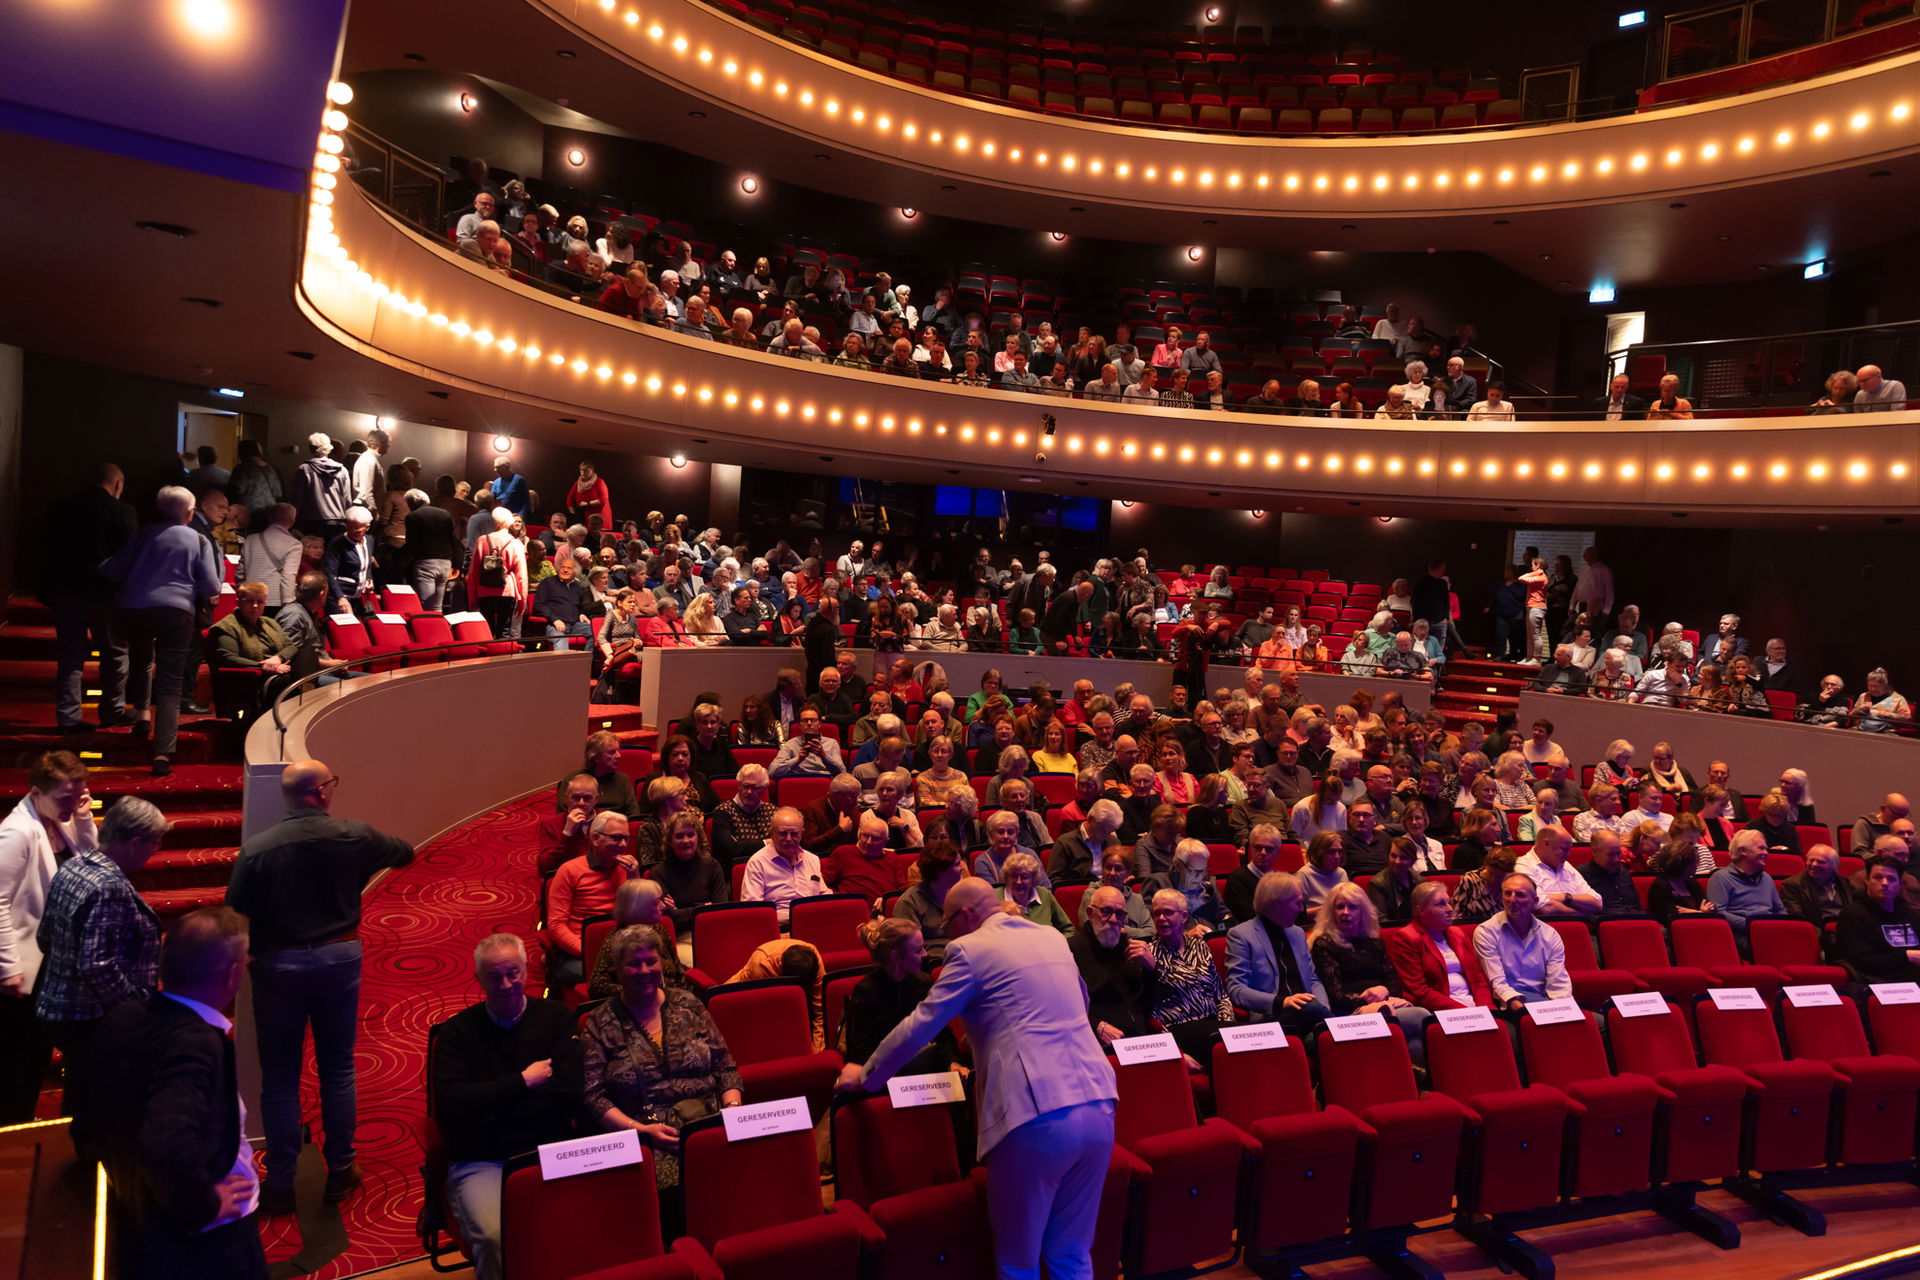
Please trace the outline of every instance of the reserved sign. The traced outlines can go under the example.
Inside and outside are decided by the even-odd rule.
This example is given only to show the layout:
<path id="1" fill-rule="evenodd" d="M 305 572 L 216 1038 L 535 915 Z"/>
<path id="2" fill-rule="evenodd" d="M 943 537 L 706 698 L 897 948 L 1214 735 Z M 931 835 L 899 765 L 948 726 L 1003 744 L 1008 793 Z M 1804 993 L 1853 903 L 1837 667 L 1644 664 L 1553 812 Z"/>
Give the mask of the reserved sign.
<path id="1" fill-rule="evenodd" d="M 1830 984 L 1812 984 L 1808 985 L 1786 986 L 1782 988 L 1783 994 L 1794 1007 L 1805 1008 L 1836 1006 L 1842 1003 L 1841 997 Z"/>
<path id="2" fill-rule="evenodd" d="M 1222 1042 L 1229 1053 L 1237 1053 L 1284 1048 L 1287 1042 L 1283 1027 L 1277 1022 L 1229 1025 L 1219 1028 Z"/>
<path id="3" fill-rule="evenodd" d="M 620 1130 L 581 1138 L 539 1145 L 537 1149 L 543 1180 L 550 1181 L 609 1168 L 644 1163 L 645 1148 L 638 1133 L 632 1130 Z"/>
<path id="4" fill-rule="evenodd" d="M 1764 999 L 1756 988 L 1712 988 L 1708 993 L 1716 1008 L 1725 1011 L 1738 1011 L 1765 1010 L 1767 1006 Z"/>
<path id="5" fill-rule="evenodd" d="M 794 1131 L 811 1129 L 813 1122 L 807 1101 L 803 1096 L 728 1108 L 721 1111 L 728 1140 L 733 1142 Z"/>
<path id="6" fill-rule="evenodd" d="M 1612 997 L 1613 1005 L 1623 1018 L 1629 1018 L 1665 1015 L 1669 1010 L 1664 994 L 1656 992 L 1617 994 Z"/>
<path id="7" fill-rule="evenodd" d="M 1331 1017 L 1323 1025 L 1336 1042 L 1357 1041 L 1388 1037 L 1390 1033 L 1385 1016 L 1377 1012 Z"/>
<path id="8" fill-rule="evenodd" d="M 1120 1065 L 1132 1065 L 1181 1058 L 1181 1053 L 1171 1032 L 1122 1038 L 1112 1042 L 1111 1046 Z"/>
<path id="9" fill-rule="evenodd" d="M 1436 1011 L 1436 1019 L 1447 1034 L 1452 1035 L 1495 1030 L 1497 1025 L 1492 1011 L 1487 1007 L 1473 1006 L 1471 1007 Z"/>
<path id="10" fill-rule="evenodd" d="M 1911 982 L 1869 984 L 1872 994 L 1884 1005 L 1920 1003 L 1920 983 Z"/>
<path id="11" fill-rule="evenodd" d="M 1581 1020 L 1583 1014 L 1576 1001 L 1571 997 L 1525 1004 L 1527 1015 L 1538 1025 L 1544 1026 Z"/>
<path id="12" fill-rule="evenodd" d="M 944 1104 L 964 1100 L 963 1083 L 957 1071 L 892 1077 L 888 1082 L 889 1094 L 894 1108 L 903 1108 Z"/>

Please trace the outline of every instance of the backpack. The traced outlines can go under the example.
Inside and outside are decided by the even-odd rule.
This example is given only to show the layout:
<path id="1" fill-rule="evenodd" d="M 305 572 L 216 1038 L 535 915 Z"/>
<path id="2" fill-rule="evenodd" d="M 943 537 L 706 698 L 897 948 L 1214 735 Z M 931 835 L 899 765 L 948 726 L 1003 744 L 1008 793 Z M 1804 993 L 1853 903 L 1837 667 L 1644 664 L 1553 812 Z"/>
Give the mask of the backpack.
<path id="1" fill-rule="evenodd" d="M 486 539 L 479 565 L 478 586 L 492 588 L 504 588 L 506 584 L 506 574 L 501 548 L 496 536 L 491 535 Z"/>

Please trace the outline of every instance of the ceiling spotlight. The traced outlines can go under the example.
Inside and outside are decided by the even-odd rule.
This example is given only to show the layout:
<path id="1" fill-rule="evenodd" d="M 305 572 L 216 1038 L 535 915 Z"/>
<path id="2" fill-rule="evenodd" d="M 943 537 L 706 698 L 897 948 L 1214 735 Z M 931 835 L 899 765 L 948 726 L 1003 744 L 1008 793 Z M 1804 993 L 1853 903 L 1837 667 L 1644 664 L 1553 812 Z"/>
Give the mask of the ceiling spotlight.
<path id="1" fill-rule="evenodd" d="M 687 464 L 687 457 L 682 453 L 676 453 L 671 456 L 670 461 L 671 465 L 676 468 L 684 468 Z"/>
<path id="2" fill-rule="evenodd" d="M 750 174 L 742 178 L 740 184 L 742 190 L 749 195 L 756 194 L 760 188 L 759 180 Z"/>
<path id="3" fill-rule="evenodd" d="M 1215 4 L 1206 6 L 1203 12 L 1204 19 L 1210 23 L 1216 23 L 1220 21 L 1224 11 L 1221 6 Z"/>
<path id="4" fill-rule="evenodd" d="M 1051 239 L 1057 242 L 1064 242 L 1067 238 L 1067 233 L 1059 231 L 1053 231 L 1048 233 Z"/>
<path id="5" fill-rule="evenodd" d="M 1266 513 L 1264 509 L 1259 509 L 1257 508 L 1250 511 L 1251 516 L 1256 519 L 1263 518 Z"/>
<path id="6" fill-rule="evenodd" d="M 1190 261 L 1199 262 L 1204 256 L 1205 251 L 1203 247 L 1198 245 L 1189 245 L 1185 251 L 1186 256 Z"/>
<path id="7" fill-rule="evenodd" d="M 908 220 L 912 220 L 918 216 L 918 210 L 910 207 L 903 207 L 900 211 L 902 217 Z"/>
<path id="8" fill-rule="evenodd" d="M 477 104 L 477 99 L 469 92 L 462 92 L 458 97 L 459 106 L 463 112 L 471 113 Z"/>
<path id="9" fill-rule="evenodd" d="M 586 153 L 579 147 L 568 148 L 566 155 L 567 162 L 576 167 L 583 166 L 586 160 Z"/>
<path id="10" fill-rule="evenodd" d="M 390 430 L 397 426 L 397 419 L 391 416 L 380 416 L 376 418 L 376 426 L 383 430 Z"/>
<path id="11" fill-rule="evenodd" d="M 353 99 L 353 91 L 351 87 L 343 82 L 336 81 L 331 84 L 328 91 L 328 99 L 337 105 L 342 106 L 350 104 Z"/>
<path id="12" fill-rule="evenodd" d="M 496 453 L 503 454 L 510 451 L 512 442 L 510 437 L 504 434 L 495 434 L 492 440 L 493 447 Z"/>

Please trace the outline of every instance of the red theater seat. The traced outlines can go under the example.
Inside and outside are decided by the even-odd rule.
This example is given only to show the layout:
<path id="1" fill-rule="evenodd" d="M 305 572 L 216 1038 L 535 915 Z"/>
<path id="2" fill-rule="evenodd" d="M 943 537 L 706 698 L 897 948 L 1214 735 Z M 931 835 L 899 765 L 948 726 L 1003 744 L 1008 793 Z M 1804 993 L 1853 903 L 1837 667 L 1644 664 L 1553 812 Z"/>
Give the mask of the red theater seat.
<path id="1" fill-rule="evenodd" d="M 1128 1276 L 1151 1275 L 1186 1267 L 1233 1252 L 1238 1216 L 1240 1167 L 1255 1151 L 1253 1140 L 1222 1119 L 1198 1120 L 1185 1064 L 1177 1057 L 1168 1060 L 1114 1066 L 1119 1095 L 1115 1116 L 1115 1140 L 1141 1163 L 1130 1195 L 1130 1231 L 1124 1268 Z"/>
<path id="2" fill-rule="evenodd" d="M 984 1169 L 966 1177 L 961 1168 L 955 1141 L 956 1110 L 964 1117 L 964 1104 L 896 1109 L 885 1094 L 837 1105 L 831 1122 L 836 1196 L 866 1209 L 886 1241 L 870 1259 L 872 1280 L 966 1280 L 992 1271 L 991 1227 L 987 1219 Z"/>
<path id="3" fill-rule="evenodd" d="M 1356 1171 L 1363 1126 L 1345 1110 L 1319 1110 L 1304 1044 L 1290 1037 L 1284 1048 L 1231 1054 L 1223 1043 L 1213 1047 L 1211 1072 L 1217 1116 L 1249 1136 L 1257 1148 L 1248 1171 L 1247 1212 L 1240 1237 L 1248 1256 L 1259 1256 L 1339 1236 L 1346 1230 L 1350 1195 Z"/>
<path id="4" fill-rule="evenodd" d="M 759 946 L 781 936 L 777 909 L 771 902 L 734 902 L 695 907 L 692 916 L 693 965 L 687 974 L 698 988 L 713 988 L 722 984 L 742 967 Z"/>
<path id="5" fill-rule="evenodd" d="M 1915 1153 L 1916 1092 L 1920 1092 L 1920 1063 L 1904 1055 L 1884 1051 L 1876 1056 L 1870 1049 L 1857 1005 L 1844 997 L 1839 1004 L 1802 1007 L 1783 1000 L 1781 1013 L 1789 1047 L 1795 1058 L 1828 1064 L 1839 1077 L 1829 1158 L 1845 1164 L 1874 1164 L 1910 1160 Z"/>
<path id="6" fill-rule="evenodd" d="M 664 1254 L 652 1155 L 642 1162 L 549 1181 L 545 1180 L 538 1153 L 526 1152 L 506 1162 L 501 1189 L 501 1244 L 504 1273 L 518 1280 L 565 1280 L 617 1267 L 623 1280 L 698 1280 L 700 1258 L 677 1247 L 673 1254 Z M 620 1230 L 555 1230 L 561 1222 L 616 1222 Z"/>
<path id="7" fill-rule="evenodd" d="M 687 1210 L 687 1237 L 675 1249 L 697 1259 L 705 1275 L 732 1280 L 842 1280 L 859 1274 L 862 1257 L 883 1252 L 887 1240 L 866 1212 L 850 1200 L 838 1200 L 823 1214 L 814 1137 L 811 1128 L 730 1143 L 719 1115 L 682 1130 L 682 1184 Z"/>
<path id="8" fill-rule="evenodd" d="M 1663 1160 L 1654 1171 L 1660 1181 L 1692 1182 L 1739 1174 L 1743 1166 L 1743 1108 L 1754 1083 L 1737 1068 L 1723 1065 L 1700 1066 L 1686 1020 L 1671 1003 L 1666 1016 L 1625 1018 L 1612 1008 L 1606 1012 L 1609 1036 L 1618 1070 L 1652 1079 L 1665 1093 L 1662 1103 L 1666 1141 L 1656 1154 Z"/>

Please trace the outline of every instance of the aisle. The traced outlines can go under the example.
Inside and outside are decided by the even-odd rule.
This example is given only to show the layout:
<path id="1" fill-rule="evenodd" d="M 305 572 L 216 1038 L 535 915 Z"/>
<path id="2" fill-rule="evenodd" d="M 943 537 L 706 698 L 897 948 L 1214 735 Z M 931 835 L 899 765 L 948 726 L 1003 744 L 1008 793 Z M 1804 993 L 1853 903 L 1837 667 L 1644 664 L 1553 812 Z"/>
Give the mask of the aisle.
<path id="1" fill-rule="evenodd" d="M 344 1205 L 337 1221 L 347 1234 L 346 1250 L 311 1273 L 322 1280 L 351 1275 L 421 1254 L 414 1224 L 420 1207 L 420 1150 L 414 1127 L 425 1111 L 424 1062 L 427 1028 L 480 998 L 472 973 L 472 947 L 494 931 L 513 931 L 528 939 L 535 916 L 534 829 L 551 793 L 509 803 L 426 846 L 413 863 L 380 883 L 366 901 L 361 932 L 365 949 L 358 1048 L 358 1149 L 366 1186 Z M 285 1273 L 307 1234 L 316 1248 L 325 1249 L 336 1220 L 303 1185 L 301 1216 L 266 1219 L 263 1237 L 277 1276 Z M 310 1054 L 303 1086 L 303 1108 L 314 1126 L 319 1122 Z"/>

